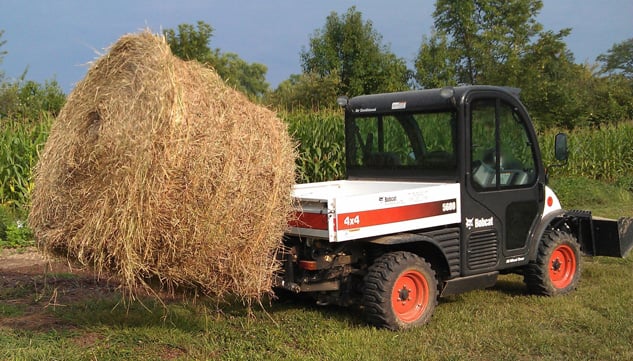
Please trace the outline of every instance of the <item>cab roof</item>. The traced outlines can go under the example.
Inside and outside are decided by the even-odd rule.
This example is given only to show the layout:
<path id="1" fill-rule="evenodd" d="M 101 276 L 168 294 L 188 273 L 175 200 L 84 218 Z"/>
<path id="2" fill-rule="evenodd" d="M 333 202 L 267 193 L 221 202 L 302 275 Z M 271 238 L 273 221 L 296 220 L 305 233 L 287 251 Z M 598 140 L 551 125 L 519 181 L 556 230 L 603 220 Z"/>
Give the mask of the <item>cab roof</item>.
<path id="1" fill-rule="evenodd" d="M 493 86 L 476 85 L 472 86 L 465 86 L 430 89 L 378 94 L 357 96 L 350 99 L 347 104 L 346 111 L 353 113 L 381 113 L 403 111 L 434 111 L 455 108 L 456 104 L 461 103 L 468 93 L 476 91 L 492 91 L 505 93 L 513 96 L 518 97 L 520 90 L 516 88 Z"/>

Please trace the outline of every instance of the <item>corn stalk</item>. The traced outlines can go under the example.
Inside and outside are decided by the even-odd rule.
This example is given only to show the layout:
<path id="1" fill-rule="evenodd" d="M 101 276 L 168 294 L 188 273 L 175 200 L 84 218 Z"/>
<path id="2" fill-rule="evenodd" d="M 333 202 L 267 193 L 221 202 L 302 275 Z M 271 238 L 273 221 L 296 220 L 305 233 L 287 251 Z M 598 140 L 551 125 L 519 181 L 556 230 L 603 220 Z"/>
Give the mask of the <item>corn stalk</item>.
<path id="1" fill-rule="evenodd" d="M 34 122 L 22 121 L 11 119 L 2 119 L 0 126 L 0 205 L 22 208 L 27 205 L 30 193 L 33 188 L 32 171 L 37 162 L 39 152 L 45 143 L 53 119 L 47 114 L 42 114 L 39 121 Z"/>

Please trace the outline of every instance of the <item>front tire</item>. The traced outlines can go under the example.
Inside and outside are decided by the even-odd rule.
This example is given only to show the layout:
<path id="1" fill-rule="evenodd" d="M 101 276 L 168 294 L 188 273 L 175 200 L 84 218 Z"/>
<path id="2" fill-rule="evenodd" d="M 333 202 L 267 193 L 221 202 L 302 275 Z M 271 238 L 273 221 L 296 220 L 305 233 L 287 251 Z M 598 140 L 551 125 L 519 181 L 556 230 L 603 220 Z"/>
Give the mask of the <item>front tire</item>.
<path id="1" fill-rule="evenodd" d="M 524 281 L 531 293 L 549 296 L 554 296 L 566 294 L 572 291 L 577 287 L 581 275 L 580 261 L 581 261 L 579 244 L 571 234 L 558 231 L 549 231 L 544 234 L 539 247 L 536 261 L 528 265 L 524 277 Z"/>
<path id="2" fill-rule="evenodd" d="M 376 259 L 372 265 L 368 268 L 368 272 L 364 279 L 364 286 L 362 302 L 366 316 L 369 322 L 379 327 L 383 327 L 394 330 L 406 329 L 427 323 L 430 319 L 437 304 L 438 292 L 438 284 L 434 270 L 424 259 L 410 252 L 391 252 L 383 255 Z"/>

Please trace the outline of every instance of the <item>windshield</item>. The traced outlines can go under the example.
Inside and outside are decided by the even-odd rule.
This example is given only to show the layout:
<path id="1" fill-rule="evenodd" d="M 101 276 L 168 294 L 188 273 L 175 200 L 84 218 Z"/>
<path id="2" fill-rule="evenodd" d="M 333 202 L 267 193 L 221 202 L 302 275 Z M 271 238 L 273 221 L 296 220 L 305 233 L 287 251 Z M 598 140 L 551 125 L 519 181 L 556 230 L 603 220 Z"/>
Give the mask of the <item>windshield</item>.
<path id="1" fill-rule="evenodd" d="M 432 176 L 455 177 L 457 165 L 455 153 L 456 135 L 456 113 L 453 111 L 428 113 L 401 113 L 373 115 L 366 116 L 361 114 L 349 116 L 346 123 L 347 155 L 348 176 L 372 176 L 376 177 L 389 176 L 412 178 Z"/>

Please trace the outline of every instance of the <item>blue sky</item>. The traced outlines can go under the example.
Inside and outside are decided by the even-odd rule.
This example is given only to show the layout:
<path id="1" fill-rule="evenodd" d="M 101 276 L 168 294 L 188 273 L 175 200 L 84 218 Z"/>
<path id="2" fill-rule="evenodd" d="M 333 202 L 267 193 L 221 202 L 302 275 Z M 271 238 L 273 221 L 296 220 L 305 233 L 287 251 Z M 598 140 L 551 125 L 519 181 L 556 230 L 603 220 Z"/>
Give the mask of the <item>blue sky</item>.
<path id="1" fill-rule="evenodd" d="M 41 82 L 55 78 L 67 94 L 85 75 L 89 63 L 122 35 L 148 28 L 155 32 L 184 23 L 195 24 L 199 19 L 209 23 L 215 30 L 210 46 L 225 52 L 234 52 L 247 61 L 263 63 L 268 67 L 267 80 L 273 87 L 294 73 L 301 73 L 299 54 L 315 30 L 322 27 L 328 14 L 333 11 L 343 13 L 354 4 L 366 20 L 370 20 L 394 53 L 412 63 L 421 43 L 422 37 L 431 33 L 434 0 L 402 0 L 393 2 L 382 0 L 321 0 L 311 1 L 289 0 L 188 0 L 174 1 L 152 0 L 110 0 L 106 1 L 70 0 L 0 0 L 0 29 L 5 31 L 2 39 L 8 41 L 1 49 L 8 52 L 0 68 L 8 78 L 17 78 L 28 67 L 27 79 Z M 544 0 L 544 6 L 537 19 L 546 29 L 556 31 L 569 26 L 573 31 L 566 41 L 577 62 L 594 62 L 597 55 L 606 52 L 614 44 L 633 37 L 633 0 Z"/>

